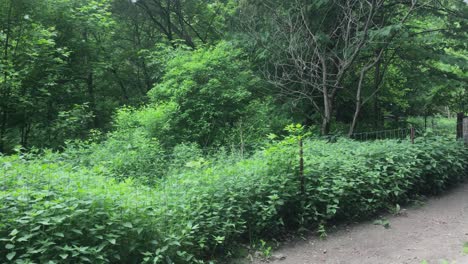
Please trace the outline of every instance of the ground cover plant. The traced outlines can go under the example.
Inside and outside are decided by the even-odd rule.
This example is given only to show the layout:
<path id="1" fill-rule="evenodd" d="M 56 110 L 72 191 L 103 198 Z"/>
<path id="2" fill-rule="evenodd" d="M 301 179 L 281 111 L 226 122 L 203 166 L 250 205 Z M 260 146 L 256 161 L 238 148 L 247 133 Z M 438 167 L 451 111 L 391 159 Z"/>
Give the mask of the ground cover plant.
<path id="1" fill-rule="evenodd" d="M 245 158 L 240 158 L 236 155 L 221 155 L 217 158 L 206 158 L 205 162 L 192 163 L 161 179 L 151 186 L 142 184 L 136 179 L 113 178 L 111 169 L 103 165 L 79 166 L 68 161 L 62 154 L 46 153 L 39 159 L 30 155 L 0 157 L 0 199 L 0 254 L 1 262 L 14 263 L 191 263 L 215 261 L 217 256 L 227 254 L 236 243 L 262 238 L 269 238 L 286 230 L 302 227 L 313 229 L 330 221 L 368 216 L 391 205 L 406 201 L 415 195 L 437 193 L 465 178 L 467 174 L 468 156 L 466 148 L 457 142 L 438 137 L 418 139 L 414 145 L 407 141 L 388 140 L 369 142 L 358 142 L 342 139 L 335 143 L 310 139 L 304 140 L 304 189 L 298 176 L 298 152 L 297 137 L 289 137 L 279 142 L 275 142 Z"/>
<path id="2" fill-rule="evenodd" d="M 428 0 L 323 0 L 319 1 L 241 0 L 0 0 L 0 263 L 206 263 L 234 253 L 236 245 L 244 243 L 259 244 L 266 256 L 270 254 L 268 239 L 291 230 L 316 229 L 323 237 L 330 222 L 366 217 L 386 208 L 395 208 L 415 195 L 438 193 L 466 177 L 467 149 L 455 140 L 454 116 L 468 115 L 467 64 L 467 3 L 463 0 L 432 1 Z M 414 133 L 417 138 L 412 145 L 408 137 Z"/>

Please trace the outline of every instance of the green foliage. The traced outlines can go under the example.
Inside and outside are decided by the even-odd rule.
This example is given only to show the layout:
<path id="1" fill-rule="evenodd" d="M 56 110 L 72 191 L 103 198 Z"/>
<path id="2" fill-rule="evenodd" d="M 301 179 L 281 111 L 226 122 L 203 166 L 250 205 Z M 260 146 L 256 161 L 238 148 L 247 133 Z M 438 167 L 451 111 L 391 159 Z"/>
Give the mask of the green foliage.
<path id="1" fill-rule="evenodd" d="M 0 213 L 2 220 L 0 227 L 3 262 L 8 260 L 12 263 L 30 263 L 29 259 L 40 262 L 81 263 L 98 263 L 117 262 L 121 259 L 133 260 L 144 247 L 135 248 L 137 239 L 143 241 L 150 229 L 149 222 L 142 221 L 141 217 L 136 218 L 138 211 L 131 207 L 131 201 L 123 197 L 133 190 L 131 183 L 117 184 L 113 181 L 98 175 L 100 169 L 88 170 L 82 169 L 78 171 L 71 165 L 59 162 L 50 164 L 39 162 L 22 160 L 18 157 L 2 158 L 2 179 L 5 179 L 5 189 L 0 189 L 0 196 L 2 201 Z M 18 173 L 22 173 L 30 170 L 29 178 L 17 177 Z M 117 197 L 123 198 L 117 202 Z"/>
<path id="2" fill-rule="evenodd" d="M 153 102 L 172 102 L 178 106 L 178 113 L 172 116 L 173 125 L 172 132 L 178 138 L 177 142 L 198 142 L 201 146 L 211 145 L 215 143 L 223 143 L 223 136 L 246 112 L 246 108 L 250 100 L 252 92 L 259 81 L 250 69 L 248 63 L 242 56 L 242 52 L 226 42 L 221 42 L 213 48 L 204 48 L 194 51 L 181 50 L 176 56 L 167 63 L 168 70 L 164 76 L 163 81 L 152 89 L 148 94 Z"/>
<path id="3" fill-rule="evenodd" d="M 182 145 L 175 148 L 181 164 L 192 156 L 198 163 L 176 170 L 152 187 L 144 187 L 130 178 L 119 182 L 107 176 L 114 174 L 138 175 L 138 170 L 151 171 L 147 168 L 123 167 L 122 171 L 114 172 L 112 166 L 98 160 L 105 156 L 112 155 L 121 162 L 125 156 L 132 162 L 134 155 L 120 155 L 117 144 L 131 144 L 138 140 L 111 135 L 104 144 L 107 154 L 96 153 L 92 146 L 87 162 L 95 161 L 94 165 L 85 167 L 68 162 L 65 155 L 49 153 L 37 158 L 31 155 L 0 157 L 2 186 L 0 190 L 0 254 L 2 262 L 44 262 L 141 263 L 194 263 L 212 260 L 215 255 L 225 252 L 239 240 L 260 237 L 270 237 L 287 229 L 303 226 L 323 226 L 328 220 L 349 219 L 370 215 L 389 206 L 406 201 L 418 193 L 437 193 L 467 177 L 468 151 L 462 144 L 441 138 L 420 138 L 415 145 L 391 140 L 362 143 L 345 140 L 332 144 L 316 140 L 304 140 L 305 178 L 305 193 L 301 193 L 297 169 L 298 151 L 297 142 L 290 138 L 283 142 L 275 143 L 247 159 L 203 157 L 195 145 Z M 149 147 L 141 151 L 150 151 Z"/>
<path id="4" fill-rule="evenodd" d="M 227 131 L 223 135 L 227 142 L 236 145 L 242 145 L 244 142 L 246 145 L 259 144 L 265 142 L 265 136 L 269 134 L 284 134 L 284 127 L 293 122 L 293 120 L 284 109 L 278 108 L 278 105 L 274 103 L 273 98 L 270 97 L 253 100 L 246 107 L 244 115 L 234 124 L 233 128 Z"/>
<path id="5" fill-rule="evenodd" d="M 148 184 L 152 184 L 166 174 L 164 165 L 165 157 L 164 152 L 157 139 L 148 137 L 143 129 L 134 129 L 130 131 L 117 131 L 113 133 L 109 133 L 106 138 L 102 143 L 77 141 L 69 143 L 63 156 L 72 163 L 90 168 L 97 166 L 105 167 L 108 171 L 107 175 L 112 175 L 113 178 L 120 180 L 131 177 L 135 178 L 141 183 Z"/>
<path id="6" fill-rule="evenodd" d="M 411 117 L 407 119 L 407 123 L 413 126 L 421 133 L 425 133 L 428 135 L 441 135 L 451 138 L 456 138 L 456 128 L 457 118 L 448 118 L 440 116 L 433 116 L 431 117 Z"/>
<path id="7" fill-rule="evenodd" d="M 0 151 L 11 154 L 18 145 L 26 150 L 40 148 L 62 149 L 65 141 L 85 138 L 91 128 L 107 131 L 111 128 L 113 113 L 124 105 L 134 107 L 147 104 L 147 92 L 158 105 L 173 104 L 180 114 L 169 114 L 171 122 L 154 133 L 166 149 L 181 143 L 195 142 L 202 146 L 215 145 L 237 145 L 259 143 L 268 132 L 278 134 L 287 123 L 299 122 L 312 127 L 323 117 L 322 87 L 304 73 L 317 73 L 321 81 L 320 64 L 310 64 L 319 57 L 336 55 L 338 59 L 325 59 L 326 63 L 346 61 L 363 33 L 358 30 L 352 41 L 337 41 L 336 20 L 347 16 L 339 15 L 341 7 L 349 6 L 353 11 L 343 13 L 361 16 L 363 22 L 369 9 L 359 4 L 339 5 L 334 1 L 294 2 L 271 0 L 269 6 L 257 0 L 164 1 L 160 0 L 118 1 L 114 0 L 0 0 Z M 356 58 L 342 77 L 342 84 L 335 84 L 331 104 L 338 124 L 350 124 L 356 100 L 355 89 L 361 68 L 375 57 L 381 47 L 385 47 L 381 60 L 370 68 L 363 81 L 362 98 L 364 102 L 359 119 L 359 130 L 385 127 L 384 116 L 420 115 L 441 113 L 447 110 L 461 112 L 466 111 L 467 99 L 466 76 L 466 4 L 461 0 L 448 0 L 434 7 L 431 3 L 419 2 L 406 23 L 399 23 L 407 4 L 394 1 L 388 3 L 392 8 L 378 8 L 372 19 L 368 35 Z M 288 24 L 295 33 L 307 27 L 316 35 L 314 42 L 298 33 L 289 41 L 283 33 Z M 287 20 L 299 18 L 302 13 L 307 23 L 300 27 Z M 272 75 L 290 80 L 280 85 L 270 82 Z M 334 71 L 326 70 L 332 78 L 340 76 Z M 271 7 L 278 15 L 272 20 Z M 141 110 L 149 114 L 153 106 Z M 285 24 L 274 25 L 283 17 Z M 86 112 L 77 109 L 86 106 Z M 395 38 L 385 45 L 396 32 Z"/>
<path id="8" fill-rule="evenodd" d="M 372 223 L 375 225 L 380 225 L 387 229 L 389 229 L 391 227 L 390 222 L 386 219 L 383 218 L 383 219 L 376 220 Z"/>
<path id="9" fill-rule="evenodd" d="M 130 134 L 135 130 L 141 130 L 147 138 L 151 138 L 164 139 L 164 144 L 171 146 L 174 145 L 174 123 L 173 118 L 178 112 L 178 106 L 174 103 L 170 102 L 170 103 L 155 105 L 150 105 L 137 109 L 129 107 L 125 107 L 118 110 L 114 118 L 114 125 L 116 129 L 116 133 L 123 134 Z"/>
<path id="10" fill-rule="evenodd" d="M 261 253 L 263 258 L 267 259 L 271 257 L 272 255 L 272 248 L 266 241 L 262 240 L 260 240 L 259 246 L 259 250 Z"/>
<path id="11" fill-rule="evenodd" d="M 449 0 L 434 6 L 430 3 L 419 3 L 404 26 L 398 22 L 406 9 L 405 3 L 390 1 L 372 16 L 371 27 L 362 46 L 358 44 L 362 35 L 359 26 L 349 40 L 336 38 L 337 19 L 357 15 L 355 21 L 364 21 L 370 9 L 358 1 L 338 6 L 336 1 L 299 2 L 272 0 L 270 6 L 258 0 L 116 1 L 112 0 L 0 0 L 0 153 L 18 153 L 12 156 L 0 156 L 0 263 L 206 263 L 227 252 L 239 241 L 259 241 L 265 256 L 272 249 L 262 240 L 288 230 L 315 227 L 324 238 L 328 221 L 363 217 L 410 200 L 414 195 L 438 193 L 463 179 L 467 171 L 467 149 L 452 140 L 435 137 L 420 137 L 414 145 L 394 140 L 361 143 L 332 138 L 336 143 L 307 139 L 319 119 L 327 96 L 338 125 L 349 123 L 360 70 L 374 59 L 382 46 L 382 57 L 371 67 L 363 80 L 361 123 L 385 128 L 384 116 L 423 115 L 466 110 L 466 10 L 463 0 Z M 431 121 L 424 136 L 455 134 L 453 120 L 436 118 L 442 129 L 436 130 Z M 259 77 L 262 72 L 277 75 L 288 81 L 277 90 Z M 304 140 L 304 187 L 301 191 L 298 140 Z M 338 65 L 352 55 L 354 46 L 360 54 L 340 74 Z M 300 29 L 313 32 L 314 37 L 283 34 L 286 26 L 295 34 Z M 307 72 L 320 77 L 333 77 L 319 85 L 307 76 Z M 424 124 L 421 118 L 407 120 L 420 129 Z M 328 86 L 336 91 L 324 97 L 321 92 Z M 288 23 L 296 18 L 305 19 L 305 24 Z M 276 25 L 278 18 L 286 18 L 286 24 Z M 271 20 L 271 6 L 275 7 L 276 16 Z M 60 155 L 44 149 L 64 150 Z M 239 15 L 247 20 L 231 19 Z M 254 22 L 246 29 L 244 23 Z"/>
<path id="12" fill-rule="evenodd" d="M 81 105 L 74 105 L 72 109 L 67 111 L 59 111 L 57 118 L 53 124 L 51 131 L 55 137 L 53 140 L 57 141 L 53 145 L 60 146 L 66 139 L 83 138 L 86 136 L 87 129 L 92 122 L 94 115 L 90 110 L 88 104 Z M 38 140 L 44 137 L 37 137 L 37 141 Z"/>

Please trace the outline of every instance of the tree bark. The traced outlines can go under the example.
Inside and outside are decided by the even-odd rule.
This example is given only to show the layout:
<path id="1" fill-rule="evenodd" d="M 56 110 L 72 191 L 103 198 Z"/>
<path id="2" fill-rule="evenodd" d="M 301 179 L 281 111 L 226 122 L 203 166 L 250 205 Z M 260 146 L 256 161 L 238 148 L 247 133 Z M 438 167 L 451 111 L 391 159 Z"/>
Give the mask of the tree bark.
<path id="1" fill-rule="evenodd" d="M 328 97 L 330 96 L 328 94 L 324 94 L 324 114 L 322 120 L 321 134 L 324 135 L 328 135 L 330 132 L 331 125 L 331 121 L 333 110 L 333 106 L 332 99 Z"/>
<path id="2" fill-rule="evenodd" d="M 324 58 L 320 59 L 322 66 L 322 91 L 323 95 L 324 111 L 322 118 L 322 122 L 321 133 L 323 135 L 328 135 L 330 132 L 331 118 L 333 106 L 332 103 L 332 99 L 329 93 L 328 84 L 327 85 L 328 79 L 328 73 L 326 61 Z"/>

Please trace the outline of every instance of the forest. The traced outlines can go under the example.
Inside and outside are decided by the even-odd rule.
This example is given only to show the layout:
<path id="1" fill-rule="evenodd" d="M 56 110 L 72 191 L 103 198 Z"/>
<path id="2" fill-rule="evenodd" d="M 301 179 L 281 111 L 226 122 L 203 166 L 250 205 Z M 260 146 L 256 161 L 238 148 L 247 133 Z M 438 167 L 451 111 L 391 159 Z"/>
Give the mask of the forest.
<path id="1" fill-rule="evenodd" d="M 278 238 L 286 233 L 315 230 L 324 235 L 328 223 L 369 217 L 386 208 L 411 201 L 415 195 L 438 194 L 468 177 L 468 150 L 454 135 L 462 117 L 468 113 L 468 4 L 462 0 L 33 0 L 0 0 L 0 263 L 223 263 L 239 254 L 245 243 L 255 247 L 265 240 Z"/>

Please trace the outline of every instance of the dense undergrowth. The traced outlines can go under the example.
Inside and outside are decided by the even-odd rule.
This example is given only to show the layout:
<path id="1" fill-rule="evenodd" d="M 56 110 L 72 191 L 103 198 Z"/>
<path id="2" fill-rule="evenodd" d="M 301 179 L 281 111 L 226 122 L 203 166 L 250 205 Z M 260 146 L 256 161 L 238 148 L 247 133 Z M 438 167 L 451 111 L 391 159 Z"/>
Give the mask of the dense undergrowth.
<path id="1" fill-rule="evenodd" d="M 441 138 L 418 138 L 414 146 L 406 141 L 388 140 L 362 143 L 342 139 L 336 143 L 314 140 L 304 140 L 304 189 L 298 174 L 298 145 L 294 138 L 271 144 L 246 158 L 226 154 L 211 158 L 196 157 L 191 161 L 184 160 L 184 166 L 166 166 L 171 172 L 148 185 L 142 185 L 137 179 L 113 177 L 112 163 L 92 163 L 87 159 L 80 163 L 72 163 L 65 154 L 46 153 L 40 157 L 18 156 L 0 157 L 0 263 L 199 263 L 213 261 L 217 256 L 227 254 L 236 243 L 259 237 L 267 238 L 286 230 L 303 227 L 312 229 L 331 220 L 348 219 L 368 216 L 393 204 L 407 201 L 417 194 L 435 194 L 467 177 L 468 151 L 461 143 Z"/>

